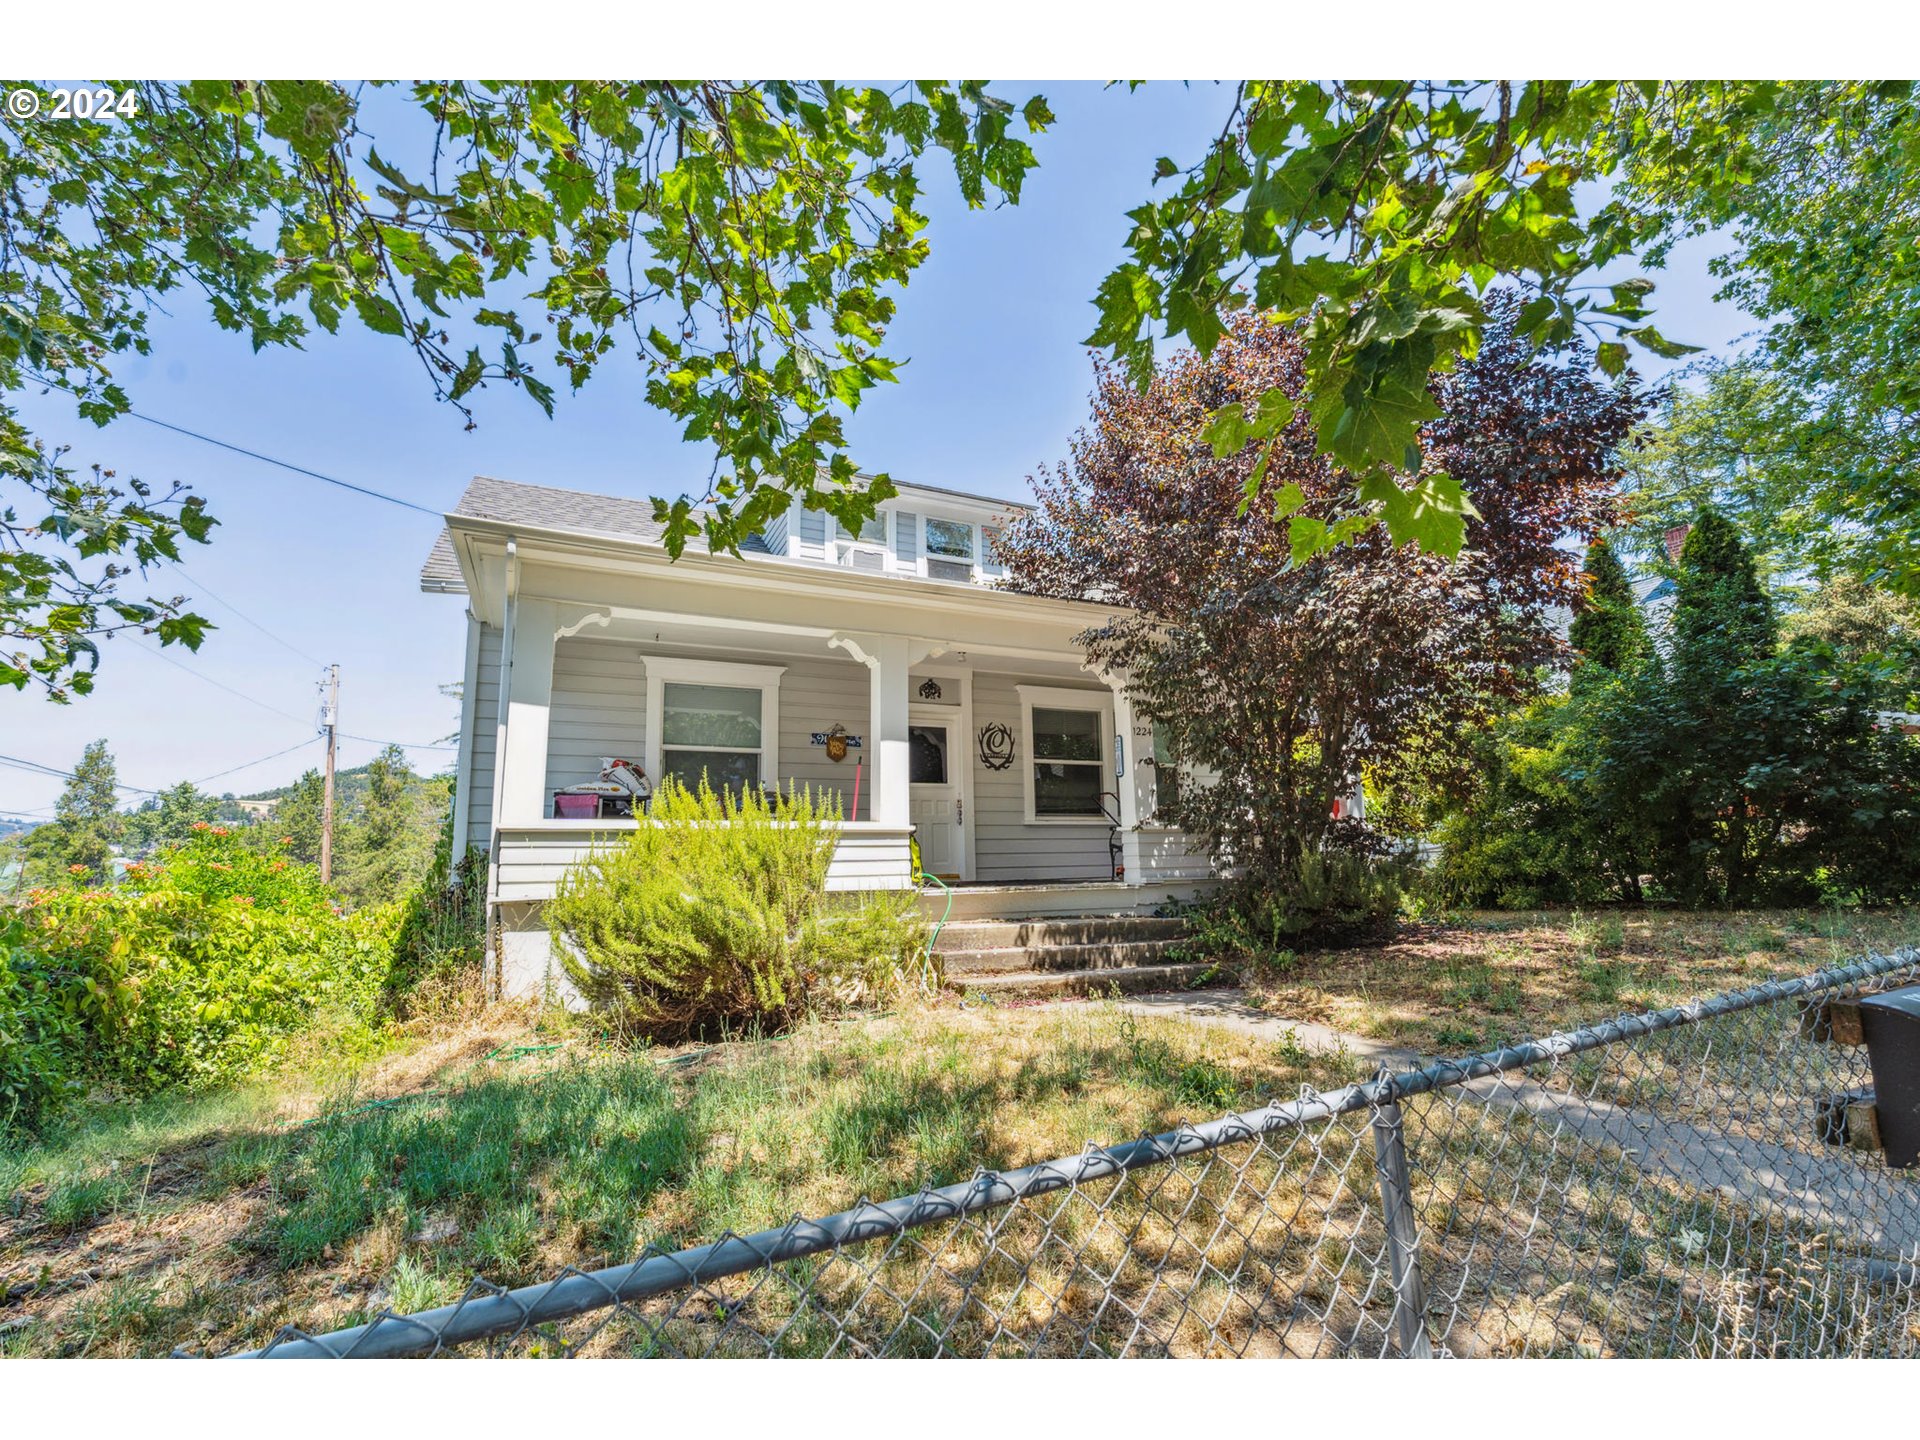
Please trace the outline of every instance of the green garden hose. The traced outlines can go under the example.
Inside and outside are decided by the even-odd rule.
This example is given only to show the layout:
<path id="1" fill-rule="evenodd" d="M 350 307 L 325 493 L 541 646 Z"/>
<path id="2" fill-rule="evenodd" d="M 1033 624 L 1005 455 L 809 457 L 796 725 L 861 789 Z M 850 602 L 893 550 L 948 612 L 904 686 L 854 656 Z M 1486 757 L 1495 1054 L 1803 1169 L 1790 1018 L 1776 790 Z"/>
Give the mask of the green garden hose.
<path id="1" fill-rule="evenodd" d="M 917 884 L 923 885 L 929 881 L 940 886 L 946 897 L 946 906 L 941 918 L 933 927 L 926 950 L 924 973 L 929 976 L 933 973 L 933 958 L 938 938 L 952 912 L 953 894 L 951 887 L 937 877 L 916 870 L 915 880 Z"/>

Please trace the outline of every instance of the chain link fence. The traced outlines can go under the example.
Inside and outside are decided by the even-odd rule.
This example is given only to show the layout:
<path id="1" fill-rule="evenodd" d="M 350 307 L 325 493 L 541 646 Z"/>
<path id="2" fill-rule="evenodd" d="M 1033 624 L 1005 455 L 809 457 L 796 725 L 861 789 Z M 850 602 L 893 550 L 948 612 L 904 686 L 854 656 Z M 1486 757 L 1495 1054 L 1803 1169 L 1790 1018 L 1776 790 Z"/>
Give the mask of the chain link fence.
<path id="1" fill-rule="evenodd" d="M 321 1335 L 285 1330 L 256 1356 L 357 1357 L 462 1354 L 562 1356 L 1915 1356 L 1920 1346 L 1920 1171 L 1889 1170 L 1877 1153 L 1849 1144 L 1848 1119 L 1870 1087 L 1866 1051 L 1834 1034 L 1827 1002 L 1920 980 L 1920 953 L 1906 950 L 1826 971 L 1294 1099 L 1215 1121 L 809 1220 L 508 1291 L 477 1278 L 458 1304 Z"/>

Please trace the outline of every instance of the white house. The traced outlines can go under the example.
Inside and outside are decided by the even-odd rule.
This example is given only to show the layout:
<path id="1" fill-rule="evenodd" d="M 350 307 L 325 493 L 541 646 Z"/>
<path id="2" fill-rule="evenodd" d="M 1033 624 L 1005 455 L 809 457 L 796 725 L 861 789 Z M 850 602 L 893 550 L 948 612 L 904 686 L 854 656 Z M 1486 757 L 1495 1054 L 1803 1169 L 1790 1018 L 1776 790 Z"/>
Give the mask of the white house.
<path id="1" fill-rule="evenodd" d="M 838 795 L 845 817 L 828 878 L 833 889 L 907 888 L 915 883 L 907 842 L 917 837 L 924 869 L 956 887 L 955 917 L 1112 914 L 1146 910 L 1196 889 L 1212 872 L 1204 847 L 1157 821 L 1152 728 L 1136 720 L 1119 680 L 1091 672 L 1073 637 L 1108 617 L 1109 608 L 999 590 L 987 543 L 1017 505 L 925 486 L 904 486 L 860 536 L 846 533 L 820 512 L 794 512 L 754 539 L 743 559 L 693 548 L 670 561 L 648 502 L 476 478 L 452 513 L 420 576 L 423 590 L 465 597 L 467 620 L 455 833 L 490 854 L 489 909 L 502 937 L 506 989 L 538 988 L 551 966 L 540 909 L 570 862 L 643 819 L 557 817 L 555 793 L 599 777 L 604 756 L 638 761 L 653 780 L 669 775 L 784 788 L 791 782 Z"/>

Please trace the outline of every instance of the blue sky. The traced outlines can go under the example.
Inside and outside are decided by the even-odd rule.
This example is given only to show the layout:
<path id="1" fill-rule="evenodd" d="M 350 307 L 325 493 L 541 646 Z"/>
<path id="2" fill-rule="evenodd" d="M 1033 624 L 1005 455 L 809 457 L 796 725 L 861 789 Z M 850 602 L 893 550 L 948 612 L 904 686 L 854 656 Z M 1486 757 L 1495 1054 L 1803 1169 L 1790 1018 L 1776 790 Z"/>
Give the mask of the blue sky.
<path id="1" fill-rule="evenodd" d="M 155 788 L 228 770 L 311 737 L 322 662 L 342 665 L 342 731 L 342 765 L 362 764 L 383 740 L 437 742 L 455 727 L 454 705 L 436 687 L 459 679 L 463 648 L 459 600 L 419 593 L 416 574 L 438 528 L 435 519 L 299 477 L 129 418 L 100 430 L 75 418 L 67 397 L 21 397 L 24 418 L 48 440 L 72 445 L 69 463 L 101 463 L 156 484 L 189 480 L 221 523 L 211 543 L 187 555 L 187 576 L 157 579 L 156 589 L 190 594 L 219 626 L 198 654 L 128 638 L 106 645 L 97 694 L 57 708 L 31 694 L 0 690 L 0 753 L 69 769 L 89 740 L 107 738 L 125 784 Z M 1090 296 L 1121 252 L 1127 210 L 1146 194 L 1156 156 L 1192 160 L 1219 129 L 1229 100 L 1219 87 L 1154 84 L 1132 93 L 1091 84 L 1037 82 L 1003 89 L 1047 94 L 1059 123 L 1033 142 L 1041 164 L 1018 207 L 969 212 L 956 199 L 943 158 L 925 166 L 932 256 L 903 294 L 887 352 L 909 358 L 898 384 L 874 390 L 847 428 L 859 464 L 900 478 L 1009 497 L 1025 493 L 1027 476 L 1060 458 L 1085 413 L 1092 366 L 1080 342 L 1093 326 Z M 316 336 L 305 351 L 253 352 L 184 294 L 154 328 L 154 355 L 119 366 L 136 411 L 438 510 L 452 505 L 472 473 L 629 495 L 676 494 L 702 481 L 710 459 L 643 403 L 634 371 L 608 368 L 577 396 L 563 394 L 550 421 L 523 394 L 498 388 L 479 395 L 472 433 L 454 409 L 436 404 L 411 352 L 348 321 L 339 336 Z M 1724 350 L 1746 326 L 1741 315 L 1711 301 L 1710 239 L 1681 247 L 1658 280 L 1658 322 L 1669 337 Z M 209 783 L 242 793 L 290 781 L 321 758 L 318 743 Z M 0 767 L 0 813 L 32 813 L 52 806 L 61 782 Z M 444 768 L 448 752 L 414 749 L 419 769 Z"/>

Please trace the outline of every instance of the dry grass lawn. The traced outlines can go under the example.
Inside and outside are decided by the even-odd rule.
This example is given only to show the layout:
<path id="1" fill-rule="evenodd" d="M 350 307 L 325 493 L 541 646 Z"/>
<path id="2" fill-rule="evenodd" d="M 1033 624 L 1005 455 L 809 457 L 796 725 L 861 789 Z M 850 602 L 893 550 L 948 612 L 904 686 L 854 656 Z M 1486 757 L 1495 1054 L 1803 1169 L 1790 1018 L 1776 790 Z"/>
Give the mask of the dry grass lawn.
<path id="1" fill-rule="evenodd" d="M 1405 927 L 1389 942 L 1344 949 L 1313 950 L 1255 970 L 1249 977 L 1248 996 L 1266 1011 L 1430 1053 L 1475 1051 L 1632 1011 L 1662 1008 L 1693 998 L 1818 969 L 1864 952 L 1920 943 L 1920 914 L 1910 910 L 1869 913 L 1796 910 L 1730 913 L 1640 911 L 1472 913 Z"/>
<path id="2" fill-rule="evenodd" d="M 200 1097 L 102 1109 L 40 1144 L 0 1150 L 0 1356 L 224 1353 L 263 1344 L 283 1324 L 322 1331 L 451 1302 L 477 1273 L 507 1285 L 784 1222 L 1059 1155 L 1360 1078 L 1361 1062 L 1231 1030 L 1133 1016 L 1103 1001 L 1054 1009 L 969 1008 L 942 1005 L 809 1025 L 784 1038 L 651 1050 L 615 1050 L 584 1029 L 501 1008 L 439 1025 L 369 1066 Z M 891 1258 L 851 1252 L 799 1274 L 839 1305 L 846 1329 L 796 1308 L 785 1279 L 743 1276 L 593 1332 L 589 1350 L 763 1353 L 761 1333 L 797 1354 L 844 1351 L 851 1343 L 983 1353 L 1327 1353 L 1385 1343 L 1371 1141 L 1362 1116 L 1128 1178 L 1111 1207 L 1088 1189 L 986 1221 L 919 1232 Z M 1309 953 L 1255 978 L 1249 990 L 1270 1011 L 1430 1051 L 1460 1051 L 1817 967 L 1911 938 L 1914 915 L 1741 914 L 1462 915 L 1372 947 Z M 1444 1214 L 1429 1213 L 1437 1264 L 1448 1264 L 1455 1213 L 1478 1217 L 1518 1172 L 1556 1175 L 1581 1243 L 1539 1273 L 1554 1284 L 1532 1299 L 1504 1288 L 1475 1292 L 1449 1343 L 1478 1353 L 1630 1351 L 1647 1315 L 1696 1306 L 1711 1350 L 1724 1306 L 1702 1294 L 1692 1235 L 1759 1235 L 1769 1248 L 1803 1239 L 1682 1194 L 1623 1196 L 1605 1163 L 1498 1122 L 1504 1140 L 1423 1157 L 1446 1172 Z M 1571 1327 L 1567 1285 L 1610 1277 L 1647 1301 Z"/>
<path id="3" fill-rule="evenodd" d="M 217 1354 L 264 1343 L 282 1323 L 323 1330 L 354 1324 L 388 1306 L 402 1313 L 452 1301 L 476 1272 L 511 1286 L 630 1256 L 651 1243 L 675 1248 L 907 1191 L 1168 1128 L 1314 1085 L 1346 1083 L 1342 1063 L 1237 1035 L 1133 1018 L 1100 1004 L 1062 1012 L 929 1009 L 808 1026 L 783 1039 L 639 1052 L 608 1051 L 589 1037 L 540 1035 L 527 1017 L 508 1010 L 427 1038 L 355 1075 L 347 1085 L 285 1084 L 104 1112 L 65 1138 L 0 1154 L 0 1355 L 164 1355 L 179 1347 Z"/>

